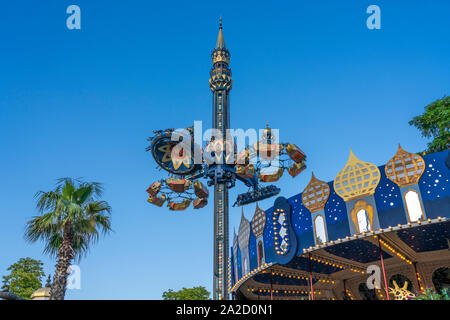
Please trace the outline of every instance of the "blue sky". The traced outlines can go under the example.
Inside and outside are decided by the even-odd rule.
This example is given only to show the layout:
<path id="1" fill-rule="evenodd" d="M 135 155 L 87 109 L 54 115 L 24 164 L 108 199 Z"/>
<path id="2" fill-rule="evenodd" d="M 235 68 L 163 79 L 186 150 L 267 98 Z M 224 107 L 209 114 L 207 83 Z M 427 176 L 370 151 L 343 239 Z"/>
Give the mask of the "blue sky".
<path id="1" fill-rule="evenodd" d="M 263 128 L 268 120 L 272 128 L 279 128 L 281 140 L 294 142 L 308 154 L 308 169 L 294 180 L 286 174 L 279 184 L 285 197 L 301 192 L 308 182 L 312 171 L 322 180 L 330 181 L 347 162 L 350 146 L 360 159 L 379 165 L 386 163 L 396 151 L 398 143 L 411 152 L 423 150 L 428 142 L 407 122 L 414 116 L 422 113 L 424 106 L 449 93 L 450 46 L 448 17 L 450 3 L 446 1 L 199 1 L 77 1 L 4 1 L 0 7 L 0 149 L 0 191 L 2 202 L 0 213 L 0 276 L 6 274 L 6 268 L 21 257 L 29 256 L 44 261 L 46 273 L 53 272 L 55 261 L 42 254 L 43 243 L 28 244 L 23 240 L 24 223 L 36 213 L 34 198 L 35 191 L 52 189 L 56 178 L 69 176 L 104 182 L 106 190 L 104 197 L 113 207 L 113 233 L 102 240 L 81 263 L 82 290 L 68 290 L 68 299 L 159 299 L 164 290 L 202 285 L 211 290 L 212 276 L 213 207 L 174 213 L 165 208 L 157 208 L 146 203 L 148 185 L 161 177 L 150 155 L 145 152 L 146 140 L 153 130 L 191 126 L 194 120 L 204 120 L 204 127 L 211 126 L 211 95 L 208 85 L 211 52 L 216 42 L 219 16 L 222 15 L 226 45 L 230 49 L 234 84 L 231 94 L 232 128 Z M 66 9 L 72 3 L 81 7 L 81 30 L 67 30 Z M 368 30 L 366 9 L 371 3 L 381 7 L 381 30 Z M 240 209 L 232 208 L 230 213 L 231 229 L 239 224 Z M 232 201 L 245 188 L 237 187 L 230 192 Z M 251 219 L 254 204 L 245 207 L 246 216 Z M 262 208 L 270 207 L 273 199 L 259 203 Z"/>

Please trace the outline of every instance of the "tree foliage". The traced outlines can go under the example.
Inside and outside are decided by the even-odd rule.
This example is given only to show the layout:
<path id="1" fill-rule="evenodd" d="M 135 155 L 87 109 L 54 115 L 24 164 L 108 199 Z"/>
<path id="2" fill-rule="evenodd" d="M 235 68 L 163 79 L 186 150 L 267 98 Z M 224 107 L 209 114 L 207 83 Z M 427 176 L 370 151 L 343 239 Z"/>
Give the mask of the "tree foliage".
<path id="1" fill-rule="evenodd" d="M 37 202 L 37 208 L 41 215 L 33 217 L 26 225 L 25 238 L 31 242 L 42 240 L 45 244 L 44 252 L 57 257 L 57 263 L 54 278 L 51 289 L 51 299 L 64 300 L 68 270 L 73 260 L 79 260 L 86 255 L 92 245 L 99 240 L 100 236 L 111 231 L 111 222 L 110 218 L 111 208 L 107 202 L 99 199 L 102 194 L 103 188 L 101 184 L 96 182 L 85 182 L 77 179 L 63 178 L 58 180 L 55 190 L 47 191 L 40 191 L 36 194 Z"/>
<path id="2" fill-rule="evenodd" d="M 408 123 L 411 125 L 416 127 L 421 133 L 423 137 L 434 139 L 426 145 L 428 148 L 423 153 L 429 153 L 442 151 L 448 149 L 450 146 L 450 96 L 445 96 L 444 98 L 437 100 L 425 107 L 425 112 L 421 115 L 415 117 Z"/>
<path id="3" fill-rule="evenodd" d="M 441 293 L 439 293 L 431 288 L 426 288 L 424 294 L 414 297 L 413 300 L 450 300 L 450 297 L 448 296 L 447 289 L 443 289 Z"/>
<path id="4" fill-rule="evenodd" d="M 202 286 L 197 286 L 199 287 L 187 288 L 182 288 L 182 289 L 178 291 L 174 291 L 170 288 L 169 290 L 164 292 L 162 296 L 163 300 L 209 300 L 210 298 L 210 292 L 206 290 L 206 288 Z"/>
<path id="5" fill-rule="evenodd" d="M 42 279 L 45 275 L 43 271 L 43 263 L 39 260 L 35 260 L 31 258 L 27 257 L 28 258 L 20 258 L 17 262 L 13 264 L 7 269 L 10 273 L 3 277 L 3 285 L 9 287 L 9 291 L 17 295 L 26 299 L 31 299 L 31 295 L 38 289 L 42 287 Z"/>

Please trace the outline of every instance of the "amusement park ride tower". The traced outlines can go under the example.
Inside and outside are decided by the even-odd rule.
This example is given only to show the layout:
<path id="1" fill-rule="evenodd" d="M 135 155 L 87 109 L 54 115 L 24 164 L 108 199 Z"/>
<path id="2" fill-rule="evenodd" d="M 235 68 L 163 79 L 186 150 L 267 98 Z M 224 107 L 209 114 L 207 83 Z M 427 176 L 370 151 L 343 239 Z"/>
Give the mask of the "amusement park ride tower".
<path id="1" fill-rule="evenodd" d="M 220 299 L 227 296 L 228 284 L 227 272 L 229 240 L 228 230 L 229 218 L 229 208 L 228 189 L 229 179 L 223 178 L 214 185 L 214 248 L 213 299 Z M 232 87 L 231 73 L 231 69 L 229 68 L 230 56 L 229 52 L 226 48 L 222 28 L 222 20 L 220 19 L 219 33 L 216 45 L 212 55 L 212 61 L 213 65 L 210 74 L 210 86 L 213 96 L 213 120 L 214 128 L 220 130 L 222 137 L 226 138 L 226 130 L 230 128 L 230 105 L 229 94 Z M 216 177 L 220 176 L 224 173 L 219 166 L 216 172 Z M 222 165 L 226 165 L 224 160 Z"/>
<path id="2" fill-rule="evenodd" d="M 213 98 L 213 117 L 212 122 L 215 132 L 205 148 L 194 139 L 195 134 L 192 127 L 183 130 L 182 142 L 178 142 L 181 134 L 175 129 L 155 130 L 154 135 L 148 139 L 150 145 L 146 150 L 151 152 L 158 166 L 169 173 L 171 177 L 153 183 L 147 190 L 149 194 L 148 203 L 161 207 L 167 200 L 167 205 L 171 211 L 185 210 L 192 202 L 194 209 L 204 208 L 208 204 L 209 190 L 199 179 L 207 179 L 207 186 L 214 186 L 214 243 L 213 298 L 219 300 L 228 298 L 229 284 L 228 259 L 229 241 L 228 225 L 229 221 L 229 197 L 228 190 L 235 186 L 237 180 L 249 188 L 248 192 L 238 195 L 234 205 L 242 206 L 277 195 L 281 190 L 273 185 L 263 186 L 259 183 L 276 182 L 286 169 L 293 178 L 306 168 L 306 155 L 293 143 L 278 143 L 270 127 L 263 130 L 261 139 L 237 152 L 233 138 L 227 133 L 230 126 L 230 103 L 229 96 L 232 85 L 230 62 L 230 54 L 225 45 L 221 19 L 219 33 L 215 48 L 212 53 L 212 66 L 209 83 Z M 195 156 L 199 150 L 201 154 L 200 161 Z M 269 173 L 266 169 L 274 169 L 275 173 Z M 180 150 L 179 145 L 185 145 Z"/>

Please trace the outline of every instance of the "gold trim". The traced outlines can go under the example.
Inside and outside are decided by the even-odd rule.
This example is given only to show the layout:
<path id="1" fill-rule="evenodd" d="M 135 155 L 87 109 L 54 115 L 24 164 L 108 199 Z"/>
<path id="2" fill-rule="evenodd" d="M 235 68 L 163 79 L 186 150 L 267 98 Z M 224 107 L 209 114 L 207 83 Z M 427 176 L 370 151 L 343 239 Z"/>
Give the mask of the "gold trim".
<path id="1" fill-rule="evenodd" d="M 366 211 L 368 215 L 369 219 L 370 226 L 370 230 L 373 230 L 373 226 L 374 208 L 365 201 L 364 200 L 360 200 L 355 203 L 355 204 L 350 214 L 355 227 L 356 227 L 357 233 L 361 233 L 358 222 L 357 217 L 357 213 L 362 209 Z"/>

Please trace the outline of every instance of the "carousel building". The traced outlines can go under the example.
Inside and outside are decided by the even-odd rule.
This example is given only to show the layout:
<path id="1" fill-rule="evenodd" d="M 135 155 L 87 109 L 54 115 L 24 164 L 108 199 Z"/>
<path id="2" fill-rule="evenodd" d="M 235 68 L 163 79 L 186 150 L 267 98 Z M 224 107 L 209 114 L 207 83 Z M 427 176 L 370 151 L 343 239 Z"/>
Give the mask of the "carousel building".
<path id="1" fill-rule="evenodd" d="M 228 291 L 237 299 L 265 300 L 272 299 L 294 300 L 299 299 L 365 300 L 404 299 L 420 293 L 428 286 L 438 291 L 450 287 L 450 183 L 449 150 L 422 156 L 407 152 L 400 145 L 395 155 L 384 165 L 380 166 L 358 159 L 351 150 L 347 163 L 331 182 L 321 181 L 319 175 L 312 174 L 310 181 L 302 193 L 289 198 L 278 197 L 271 208 L 263 210 L 257 206 L 251 222 L 242 214 L 238 234 L 234 236 L 229 269 L 231 282 Z"/>

